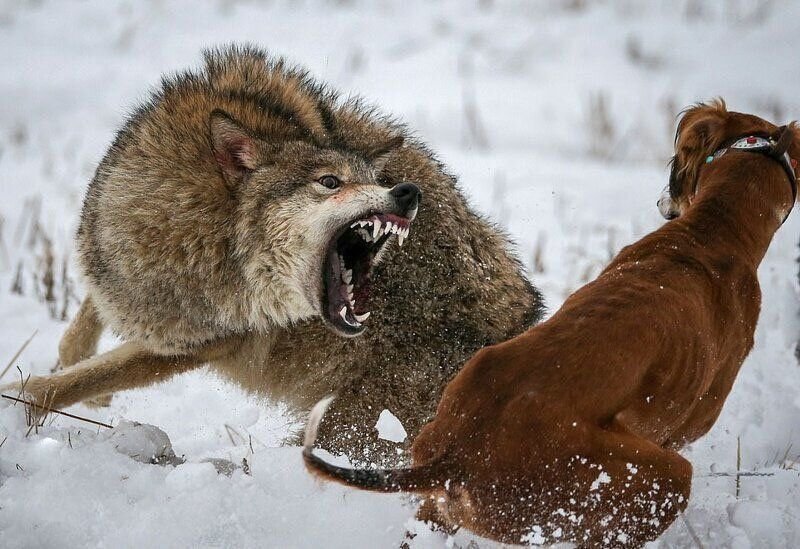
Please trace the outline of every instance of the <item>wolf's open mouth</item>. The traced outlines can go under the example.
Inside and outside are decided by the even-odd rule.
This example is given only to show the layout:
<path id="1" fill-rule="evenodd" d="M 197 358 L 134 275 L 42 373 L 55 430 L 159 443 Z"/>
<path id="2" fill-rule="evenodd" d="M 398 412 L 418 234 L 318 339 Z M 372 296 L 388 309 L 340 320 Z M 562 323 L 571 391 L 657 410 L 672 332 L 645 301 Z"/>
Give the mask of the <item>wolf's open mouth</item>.
<path id="1" fill-rule="evenodd" d="M 378 253 L 392 235 L 396 235 L 400 246 L 409 234 L 411 221 L 404 217 L 392 214 L 374 214 L 351 222 L 336 234 L 329 247 L 323 271 L 324 295 L 323 307 L 327 314 L 328 319 L 340 333 L 351 336 L 360 334 L 364 329 L 363 324 L 371 314 L 367 309 L 371 286 L 371 271 Z"/>

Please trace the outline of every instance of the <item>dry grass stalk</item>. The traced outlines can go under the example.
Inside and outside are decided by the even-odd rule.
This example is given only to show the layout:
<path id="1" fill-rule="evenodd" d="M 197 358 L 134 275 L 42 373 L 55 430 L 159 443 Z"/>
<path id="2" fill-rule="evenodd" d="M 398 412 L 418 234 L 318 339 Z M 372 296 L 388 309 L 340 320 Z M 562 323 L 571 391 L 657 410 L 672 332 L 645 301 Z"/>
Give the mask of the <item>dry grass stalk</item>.
<path id="1" fill-rule="evenodd" d="M 479 150 L 484 151 L 489 150 L 489 141 L 487 133 L 480 114 L 476 99 L 475 86 L 473 79 L 474 69 L 472 59 L 469 53 L 466 53 L 459 58 L 459 72 L 462 78 L 463 86 L 463 112 L 466 125 L 466 144 L 473 145 Z"/>
<path id="2" fill-rule="evenodd" d="M 43 427 L 49 415 L 50 408 L 48 404 L 52 404 L 54 396 L 54 393 L 47 393 L 42 406 L 36 405 L 31 402 L 26 403 L 25 409 L 26 419 L 26 423 L 29 427 L 25 436 L 28 437 L 33 432 L 37 435 L 40 427 Z"/>
<path id="3" fill-rule="evenodd" d="M 11 292 L 18 295 L 23 295 L 22 277 L 23 269 L 23 265 L 22 261 L 19 261 L 13 283 L 12 282 Z"/>
<path id="4" fill-rule="evenodd" d="M 482 122 L 477 104 L 473 98 L 465 95 L 464 102 L 464 115 L 469 133 L 477 149 L 484 151 L 489 150 L 489 142 L 485 128 Z"/>
<path id="5" fill-rule="evenodd" d="M 73 286 L 68 273 L 68 260 L 65 256 L 62 263 L 62 275 L 61 279 L 62 299 L 61 311 L 58 318 L 62 321 L 67 321 L 69 318 L 69 302 L 74 296 Z"/>
<path id="6" fill-rule="evenodd" d="M 52 319 L 57 319 L 56 309 L 55 274 L 55 260 L 52 241 L 42 230 L 39 230 L 39 238 L 42 244 L 42 254 L 39 258 L 39 268 L 40 272 L 39 281 L 41 285 L 40 292 L 40 296 L 47 305 Z"/>
<path id="7" fill-rule="evenodd" d="M 694 529 L 689 522 L 684 513 L 680 513 L 688 532 L 696 545 L 700 549 L 705 549 L 699 537 Z"/>
<path id="8" fill-rule="evenodd" d="M 40 409 L 41 411 L 61 415 L 98 426 L 113 429 L 112 425 L 73 414 L 65 412 L 46 406 L 39 405 L 33 402 L 3 394 L 0 397 L 19 403 L 25 404 L 27 406 Z"/>
<path id="9" fill-rule="evenodd" d="M 544 255 L 547 239 L 546 232 L 540 231 L 538 236 L 533 255 L 533 273 L 545 273 Z"/>
<path id="10" fill-rule="evenodd" d="M 237 446 L 241 444 L 246 444 L 247 440 L 233 427 L 225 423 L 224 426 L 228 435 L 232 445 Z M 238 443 L 234 440 L 234 435 L 239 438 L 240 442 Z"/>
<path id="11" fill-rule="evenodd" d="M 30 199 L 30 207 L 29 226 L 27 246 L 30 250 L 34 248 L 38 239 L 41 228 L 40 220 L 41 216 L 41 207 L 42 203 L 40 195 Z"/>
<path id="12" fill-rule="evenodd" d="M 14 363 L 26 348 L 38 332 L 37 328 L 28 339 L 24 342 L 11 359 L 0 375 L 1 380 L 10 369 Z"/>
<path id="13" fill-rule="evenodd" d="M 615 143 L 616 130 L 610 113 L 609 100 L 607 95 L 603 92 L 597 92 L 589 97 L 587 117 L 587 128 L 589 132 L 590 146 L 590 154 L 595 157 L 607 160 L 611 158 Z"/>
<path id="14" fill-rule="evenodd" d="M 735 488 L 735 497 L 738 499 L 740 495 L 740 480 L 742 475 L 741 472 L 741 441 L 739 436 L 737 436 L 737 461 L 736 468 L 737 470 Z"/>
<path id="15" fill-rule="evenodd" d="M 721 477 L 768 477 L 775 476 L 775 473 L 768 472 L 748 471 L 744 471 L 739 470 L 731 472 L 714 472 L 707 475 L 701 475 L 706 478 Z"/>
<path id="16" fill-rule="evenodd" d="M 607 257 L 607 261 L 611 261 L 617 254 L 616 233 L 616 228 L 609 226 L 607 229 L 607 241 L 606 245 Z"/>
<path id="17" fill-rule="evenodd" d="M 5 269 L 7 265 L 10 265 L 10 257 L 5 243 L 4 234 L 5 219 L 0 215 L 0 269 Z"/>
<path id="18" fill-rule="evenodd" d="M 506 203 L 507 183 L 505 175 L 502 171 L 498 171 L 495 176 L 494 180 L 492 196 L 492 209 L 495 219 L 503 226 L 507 229 L 507 220 L 509 216 L 508 209 Z"/>

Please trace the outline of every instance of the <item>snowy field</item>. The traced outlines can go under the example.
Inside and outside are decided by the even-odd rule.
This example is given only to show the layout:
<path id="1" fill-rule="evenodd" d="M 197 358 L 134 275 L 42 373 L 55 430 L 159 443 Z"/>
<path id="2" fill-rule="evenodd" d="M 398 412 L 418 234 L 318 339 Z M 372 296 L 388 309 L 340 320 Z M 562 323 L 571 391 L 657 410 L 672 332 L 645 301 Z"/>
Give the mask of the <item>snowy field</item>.
<path id="1" fill-rule="evenodd" d="M 0 0 L 0 372 L 33 333 L 34 337 L 2 380 L 9 383 L 22 372 L 46 373 L 56 364 L 57 342 L 83 291 L 70 254 L 83 193 L 96 165 L 126 113 L 164 73 L 198 63 L 202 46 L 247 39 L 308 66 L 316 76 L 402 117 L 441 155 L 479 210 L 495 218 L 512 236 L 535 284 L 544 291 L 551 311 L 575 288 L 595 276 L 617 249 L 663 223 L 654 204 L 664 184 L 677 111 L 691 102 L 723 95 L 732 109 L 753 112 L 781 123 L 800 116 L 800 2 L 789 0 L 675 0 L 410 1 L 92 1 Z M 298 448 L 281 445 L 296 422 L 276 403 L 259 402 L 201 370 L 152 388 L 122 393 L 101 412 L 76 405 L 68 411 L 118 425 L 124 419 L 156 425 L 166 432 L 183 464 L 159 466 L 142 463 L 117 450 L 129 446 L 148 451 L 136 429 L 111 431 L 64 417 L 50 417 L 40 429 L 28 433 L 22 407 L 0 408 L 0 547 L 294 547 L 357 548 L 398 547 L 407 527 L 418 531 L 414 549 L 495 545 L 462 533 L 450 541 L 413 523 L 414 506 L 407 498 L 360 493 L 311 479 L 303 469 Z M 753 350 L 713 431 L 684 452 L 696 468 L 689 512 L 654 544 L 659 547 L 800 547 L 800 371 L 793 350 L 800 330 L 796 256 L 800 214 L 796 211 L 777 235 L 759 273 L 765 300 Z M 218 474 L 206 457 L 248 463 L 249 473 Z M 743 476 L 736 488 L 737 444 L 740 448 L 740 470 L 764 476 Z"/>

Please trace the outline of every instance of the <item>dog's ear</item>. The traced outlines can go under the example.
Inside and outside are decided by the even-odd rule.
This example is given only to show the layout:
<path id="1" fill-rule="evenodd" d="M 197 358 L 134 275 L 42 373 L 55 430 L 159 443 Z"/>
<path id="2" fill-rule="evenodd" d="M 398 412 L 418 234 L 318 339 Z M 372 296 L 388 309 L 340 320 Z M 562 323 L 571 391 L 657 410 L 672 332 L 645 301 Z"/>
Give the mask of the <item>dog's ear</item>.
<path id="1" fill-rule="evenodd" d="M 724 131 L 727 112 L 726 105 L 722 99 L 717 99 L 707 103 L 703 103 L 690 107 L 683 112 L 678 125 L 675 138 L 675 154 L 671 162 L 670 185 L 670 193 L 673 199 L 677 201 L 688 199 L 694 194 L 695 190 L 697 175 L 707 156 L 719 147 L 726 137 Z"/>
<path id="2" fill-rule="evenodd" d="M 209 119 L 210 134 L 215 158 L 220 167 L 228 185 L 233 187 L 240 182 L 244 176 L 256 168 L 258 164 L 259 149 L 258 140 L 226 113 L 218 109 L 212 112 Z"/>

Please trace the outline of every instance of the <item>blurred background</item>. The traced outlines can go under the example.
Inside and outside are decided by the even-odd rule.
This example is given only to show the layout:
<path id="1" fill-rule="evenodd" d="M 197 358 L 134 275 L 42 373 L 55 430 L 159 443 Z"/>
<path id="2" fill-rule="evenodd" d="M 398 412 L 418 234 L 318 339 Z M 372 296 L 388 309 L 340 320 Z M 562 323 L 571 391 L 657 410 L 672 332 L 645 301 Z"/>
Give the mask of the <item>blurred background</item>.
<path id="1" fill-rule="evenodd" d="M 312 74 L 346 94 L 358 95 L 407 123 L 443 160 L 477 208 L 511 235 L 534 283 L 543 290 L 553 311 L 567 294 L 594 277 L 620 248 L 663 223 L 654 204 L 666 182 L 677 113 L 689 104 L 721 95 L 732 110 L 752 112 L 779 124 L 800 117 L 800 2 L 789 0 L 625 0 L 335 1 L 225 0 L 207 1 L 0 0 L 0 370 L 36 329 L 38 333 L 18 360 L 24 372 L 44 373 L 55 365 L 57 339 L 83 294 L 72 260 L 72 241 L 86 184 L 127 113 L 158 83 L 161 74 L 199 65 L 201 48 L 229 42 L 253 42 L 308 68 Z M 148 484 L 146 473 L 121 462 L 97 473 L 77 465 L 102 454 L 102 442 L 85 434 L 85 454 L 49 459 L 33 440 L 0 450 L 0 529 L 22 546 L 103 545 L 149 543 L 157 531 L 173 546 L 394 546 L 413 510 L 400 498 L 382 498 L 319 487 L 305 477 L 296 455 L 277 448 L 293 422 L 276 403 L 260 403 L 200 371 L 151 389 L 124 393 L 105 411 L 76 410 L 93 417 L 138 419 L 159 425 L 169 433 L 178 452 L 192 457 L 249 455 L 257 476 L 225 482 L 178 468 L 178 479 Z M 778 234 L 760 272 L 765 298 L 755 347 L 713 432 L 685 453 L 696 464 L 695 494 L 685 523 L 676 523 L 662 541 L 662 546 L 800 547 L 800 483 L 795 465 L 800 448 L 800 374 L 792 352 L 800 330 L 795 256 L 800 214 L 795 213 Z M 66 511 L 41 485 L 95 501 L 95 507 L 78 505 Z M 97 474 L 113 483 L 121 474 L 141 479 L 140 490 L 97 488 Z M 121 537 L 87 526 L 99 508 L 126 533 Z M 76 425 L 61 419 L 51 427 L 53 440 L 75 435 Z M 770 474 L 742 479 L 738 490 L 729 474 L 738 468 Z M 414 547 L 444 547 L 442 539 L 421 535 Z M 32 472 L 23 476 L 11 463 L 25 457 Z M 0 420 L 0 440 L 20 427 Z M 33 527 L 44 537 L 28 544 Z M 261 503 L 257 514 L 246 501 Z"/>

